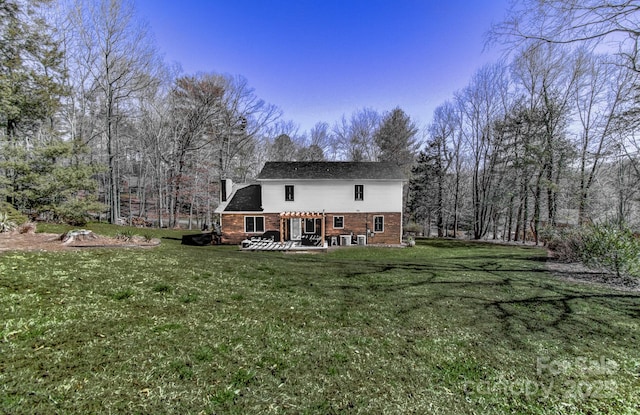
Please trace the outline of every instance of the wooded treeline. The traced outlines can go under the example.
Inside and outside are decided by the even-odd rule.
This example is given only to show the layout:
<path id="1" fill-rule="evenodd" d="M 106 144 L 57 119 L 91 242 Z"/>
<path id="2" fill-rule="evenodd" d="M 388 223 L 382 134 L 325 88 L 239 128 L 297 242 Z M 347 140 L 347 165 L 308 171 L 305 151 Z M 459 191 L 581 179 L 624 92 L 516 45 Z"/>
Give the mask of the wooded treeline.
<path id="1" fill-rule="evenodd" d="M 513 3 L 504 21 L 492 27 L 489 33 L 490 44 L 504 49 L 504 60 L 479 69 L 466 87 L 436 109 L 423 148 L 414 167 L 407 214 L 429 231 L 433 225 L 439 236 L 466 234 L 476 239 L 538 240 L 542 231 L 560 226 L 606 221 L 640 229 L 640 141 L 636 134 L 638 123 L 638 38 L 640 34 L 640 2 L 630 1 L 615 4 L 594 0 L 578 2 L 563 0 L 522 0 Z"/>
<path id="2" fill-rule="evenodd" d="M 512 18 L 492 29 L 492 39 L 507 50 L 503 61 L 479 69 L 466 87 L 436 109 L 431 122 L 422 132 L 400 107 L 381 113 L 364 107 L 334 123 L 318 122 L 309 132 L 301 132 L 294 122 L 285 120 L 279 108 L 259 98 L 244 77 L 215 72 L 185 74 L 162 59 L 149 30 L 129 0 L 0 0 L 0 149 L 0 197 L 10 205 L 33 216 L 78 223 L 91 218 L 118 222 L 149 223 L 155 226 L 210 226 L 218 199 L 220 178 L 231 178 L 235 183 L 251 180 L 267 160 L 316 160 L 393 161 L 404 169 L 409 179 L 405 215 L 409 229 L 452 236 L 491 237 L 510 239 L 536 238 L 542 227 L 611 219 L 638 225 L 639 143 L 634 134 L 637 122 L 637 71 L 633 43 L 624 42 L 610 53 L 596 53 L 598 36 L 551 39 L 541 36 L 554 30 L 524 25 L 539 16 L 534 13 L 564 13 L 552 8 L 537 10 L 539 3 L 563 3 L 524 1 Z M 514 28 L 537 30 L 538 36 L 514 32 Z"/>

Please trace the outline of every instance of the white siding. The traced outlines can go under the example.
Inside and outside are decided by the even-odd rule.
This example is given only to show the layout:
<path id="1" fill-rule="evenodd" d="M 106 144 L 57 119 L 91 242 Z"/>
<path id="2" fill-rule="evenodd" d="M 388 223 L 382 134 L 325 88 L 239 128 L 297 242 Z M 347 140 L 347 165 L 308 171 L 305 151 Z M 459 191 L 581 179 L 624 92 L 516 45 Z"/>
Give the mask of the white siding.
<path id="1" fill-rule="evenodd" d="M 402 212 L 402 182 L 398 181 L 334 181 L 322 180 L 312 181 L 308 180 L 302 181 L 262 181 L 262 205 L 265 212 L 300 211 L 351 212 Z M 364 201 L 355 201 L 355 184 L 364 184 Z M 285 185 L 294 185 L 294 201 L 285 201 Z"/>

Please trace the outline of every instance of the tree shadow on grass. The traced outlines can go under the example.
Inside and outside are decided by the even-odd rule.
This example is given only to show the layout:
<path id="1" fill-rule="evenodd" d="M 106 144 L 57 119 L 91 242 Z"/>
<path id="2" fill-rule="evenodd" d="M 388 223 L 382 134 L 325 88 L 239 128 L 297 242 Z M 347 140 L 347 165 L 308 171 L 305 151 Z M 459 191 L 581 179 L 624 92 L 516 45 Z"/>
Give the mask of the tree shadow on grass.
<path id="1" fill-rule="evenodd" d="M 277 281 L 289 290 L 301 290 L 329 305 L 343 324 L 349 323 L 349 312 L 360 314 L 371 312 L 390 321 L 397 321 L 399 325 L 420 324 L 431 316 L 446 321 L 449 314 L 452 326 L 478 334 L 488 342 L 495 337 L 517 349 L 527 349 L 540 342 L 549 341 L 564 345 L 568 349 L 588 340 L 601 341 L 604 337 L 615 342 L 630 336 L 640 336 L 640 333 L 629 333 L 629 327 L 637 327 L 629 323 L 640 318 L 640 294 L 614 291 L 591 285 L 569 283 L 558 278 L 543 265 L 547 257 L 529 252 L 533 255 L 504 252 L 446 258 L 412 258 L 408 260 L 379 258 L 346 260 L 342 259 L 328 261 L 321 256 L 286 258 L 286 273 Z M 320 271 L 308 271 L 317 267 Z M 463 318 L 456 318 L 459 313 Z"/>
<path id="2" fill-rule="evenodd" d="M 368 261 L 360 263 L 343 261 L 326 264 L 336 276 L 326 281 L 317 281 L 312 288 L 317 294 L 344 302 L 342 309 L 355 308 L 379 301 L 382 309 L 395 301 L 398 305 L 395 310 L 397 320 L 404 321 L 414 315 L 442 315 L 459 312 L 473 317 L 465 320 L 451 319 L 452 324 L 465 325 L 456 328 L 473 331 L 489 338 L 498 338 L 518 349 L 528 349 L 540 339 L 558 342 L 568 349 L 590 339 L 608 338 L 616 341 L 630 335 L 627 321 L 640 319 L 640 294 L 610 291 L 587 285 L 575 285 L 551 278 L 553 274 L 543 267 L 535 266 L 530 268 L 516 263 L 505 263 L 491 256 L 472 263 L 457 261 L 437 263 L 406 262 L 402 263 Z M 381 314 L 389 311 L 381 309 Z"/>
<path id="3" fill-rule="evenodd" d="M 614 341 L 630 334 L 626 324 L 616 324 L 628 319 L 640 319 L 640 307 L 638 303 L 640 296 L 633 294 L 611 293 L 581 293 L 557 290 L 555 294 L 540 296 L 531 296 L 519 299 L 496 300 L 485 303 L 484 308 L 489 314 L 493 315 L 503 337 L 508 339 L 515 345 L 522 347 L 526 344 L 525 339 L 530 335 L 540 334 L 564 340 L 568 348 L 576 341 L 595 337 L 608 338 Z"/>

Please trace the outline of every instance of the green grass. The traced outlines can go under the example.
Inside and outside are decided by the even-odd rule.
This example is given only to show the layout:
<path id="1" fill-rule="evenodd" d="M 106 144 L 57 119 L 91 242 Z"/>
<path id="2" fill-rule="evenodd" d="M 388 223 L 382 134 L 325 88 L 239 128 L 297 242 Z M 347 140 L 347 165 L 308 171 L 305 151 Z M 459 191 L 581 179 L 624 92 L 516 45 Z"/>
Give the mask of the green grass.
<path id="1" fill-rule="evenodd" d="M 192 247 L 179 245 L 180 231 L 153 231 L 163 244 L 153 249 L 104 249 L 44 253 L 6 252 L 0 258 L 0 412 L 13 413 L 337 414 L 410 413 L 471 414 L 636 414 L 640 405 L 640 295 L 559 280 L 544 271 L 544 250 L 447 241 L 419 241 L 415 249 L 354 248 L 313 255 L 237 251 L 237 247 Z M 95 232 L 116 235 L 118 228 L 101 226 Z"/>

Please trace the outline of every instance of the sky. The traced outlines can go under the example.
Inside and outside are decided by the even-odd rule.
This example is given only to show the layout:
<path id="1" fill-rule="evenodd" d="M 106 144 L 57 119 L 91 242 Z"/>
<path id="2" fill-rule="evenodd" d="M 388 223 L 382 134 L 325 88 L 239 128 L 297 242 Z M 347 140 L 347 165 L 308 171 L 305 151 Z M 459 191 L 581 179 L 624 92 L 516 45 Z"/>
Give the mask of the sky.
<path id="1" fill-rule="evenodd" d="M 157 46 L 167 62 L 180 64 L 184 75 L 209 72 L 244 76 L 260 98 L 279 107 L 283 112 L 283 119 L 299 125 L 301 133 L 308 131 L 318 122 L 334 123 L 365 107 L 384 113 L 400 106 L 420 128 L 429 124 L 435 108 L 467 85 L 476 69 L 499 58 L 499 50 L 485 50 L 485 34 L 492 23 L 498 23 L 505 15 L 509 0 L 180 0 L 134 0 L 139 16 L 150 24 Z"/>

